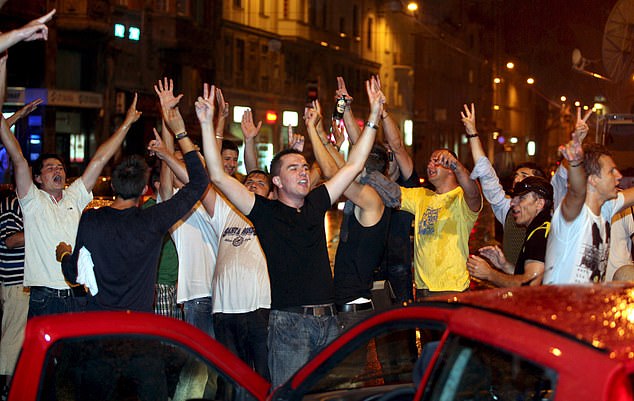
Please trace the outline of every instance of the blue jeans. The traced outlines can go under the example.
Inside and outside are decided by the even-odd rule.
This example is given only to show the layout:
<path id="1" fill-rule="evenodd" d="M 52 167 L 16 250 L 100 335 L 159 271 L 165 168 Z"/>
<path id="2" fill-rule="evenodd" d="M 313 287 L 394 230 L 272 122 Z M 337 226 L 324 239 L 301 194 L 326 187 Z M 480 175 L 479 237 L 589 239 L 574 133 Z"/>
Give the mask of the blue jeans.
<path id="1" fill-rule="evenodd" d="M 285 382 L 298 370 L 321 350 L 325 346 L 335 339 L 339 334 L 339 328 L 337 316 L 323 316 L 317 317 L 298 313 L 275 310 L 271 310 L 269 320 L 269 333 L 268 337 L 269 357 L 269 368 L 271 376 L 271 383 L 274 388 Z"/>
<path id="2" fill-rule="evenodd" d="M 212 301 L 211 297 L 205 297 L 189 300 L 184 302 L 184 307 L 185 321 L 203 331 L 213 338 L 214 336 L 212 309 Z"/>
<path id="3" fill-rule="evenodd" d="M 216 313 L 213 318 L 214 330 L 217 340 L 248 364 L 260 375 L 268 381 L 270 378 L 268 364 L 268 352 L 267 345 L 268 335 L 269 309 L 260 308 L 254 311 L 243 313 Z"/>
<path id="4" fill-rule="evenodd" d="M 39 316 L 72 312 L 80 312 L 85 311 L 86 305 L 86 296 L 75 296 L 74 293 L 83 293 L 83 288 L 79 288 L 66 290 L 58 290 L 46 287 L 42 287 L 32 286 L 30 292 L 28 318 Z M 66 293 L 74 295 L 66 295 L 61 293 Z"/>

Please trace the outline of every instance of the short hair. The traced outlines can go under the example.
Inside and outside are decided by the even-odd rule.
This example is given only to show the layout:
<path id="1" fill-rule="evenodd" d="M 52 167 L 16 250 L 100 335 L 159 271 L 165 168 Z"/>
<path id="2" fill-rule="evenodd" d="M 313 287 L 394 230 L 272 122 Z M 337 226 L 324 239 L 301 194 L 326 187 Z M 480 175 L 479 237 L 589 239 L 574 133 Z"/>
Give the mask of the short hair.
<path id="1" fill-rule="evenodd" d="M 365 163 L 365 167 L 368 172 L 376 171 L 382 174 L 386 173 L 389 163 L 387 149 L 383 146 L 379 144 L 375 144 L 372 148 Z"/>
<path id="2" fill-rule="evenodd" d="M 539 177 L 543 178 L 547 178 L 545 173 L 536 163 L 532 162 L 523 162 L 516 166 L 515 170 L 513 171 L 517 172 L 519 169 L 524 168 L 530 169 L 533 175 Z"/>
<path id="3" fill-rule="evenodd" d="M 66 166 L 64 161 L 60 155 L 52 153 L 44 153 L 39 156 L 32 164 L 32 172 L 33 176 L 37 176 L 41 175 L 41 171 L 43 166 L 43 162 L 48 159 L 56 159 L 61 163 L 66 173 Z"/>
<path id="4" fill-rule="evenodd" d="M 120 164 L 115 167 L 112 177 L 112 183 L 114 194 L 126 200 L 131 199 L 138 198 L 142 195 L 149 178 L 150 172 L 147 164 L 143 158 L 137 155 L 132 155 L 125 158 Z"/>
<path id="5" fill-rule="evenodd" d="M 275 155 L 271 161 L 270 166 L 270 173 L 271 177 L 279 176 L 281 168 L 281 157 L 291 154 L 297 154 L 303 156 L 301 152 L 295 149 L 291 148 L 287 148 L 279 152 Z"/>
<path id="6" fill-rule="evenodd" d="M 222 142 L 221 149 L 221 153 L 225 150 L 231 150 L 237 152 L 239 152 L 238 146 L 232 141 L 225 139 L 223 139 Z"/>
<path id="7" fill-rule="evenodd" d="M 271 179 L 269 174 L 262 170 L 256 169 L 254 169 L 249 172 L 245 177 L 243 181 L 243 184 L 247 183 L 246 182 L 251 176 L 256 175 L 261 175 L 265 176 L 266 180 L 269 189 L 269 193 L 272 189 L 272 184 Z"/>
<path id="8" fill-rule="evenodd" d="M 444 151 L 442 150 L 449 152 L 456 160 L 460 160 L 459 159 L 456 153 L 452 150 L 448 148 L 439 148 L 433 151 L 432 150 L 432 154 L 438 151 Z"/>
<path id="9" fill-rule="evenodd" d="M 599 160 L 601 156 L 612 156 L 608 149 L 602 145 L 595 143 L 583 143 L 584 160 L 583 161 L 584 165 L 584 169 L 587 175 L 595 175 L 600 176 L 601 172 L 601 165 Z"/>

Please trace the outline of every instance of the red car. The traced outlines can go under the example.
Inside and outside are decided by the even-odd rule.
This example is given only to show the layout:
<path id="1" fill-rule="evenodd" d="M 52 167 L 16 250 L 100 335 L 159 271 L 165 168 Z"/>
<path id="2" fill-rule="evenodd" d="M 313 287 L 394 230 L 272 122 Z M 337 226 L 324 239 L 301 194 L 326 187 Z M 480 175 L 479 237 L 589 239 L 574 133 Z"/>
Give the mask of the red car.
<path id="1" fill-rule="evenodd" d="M 117 312 L 85 313 L 36 318 L 29 321 L 23 349 L 17 365 L 9 396 L 10 400 L 182 399 L 201 398 L 219 400 L 397 401 L 428 400 L 534 400 L 617 401 L 634 399 L 634 284 L 612 284 L 597 286 L 548 286 L 471 292 L 446 300 L 437 300 L 380 313 L 350 329 L 318 354 L 284 385 L 272 391 L 269 384 L 223 347 L 200 331 L 182 322 L 149 314 Z"/>

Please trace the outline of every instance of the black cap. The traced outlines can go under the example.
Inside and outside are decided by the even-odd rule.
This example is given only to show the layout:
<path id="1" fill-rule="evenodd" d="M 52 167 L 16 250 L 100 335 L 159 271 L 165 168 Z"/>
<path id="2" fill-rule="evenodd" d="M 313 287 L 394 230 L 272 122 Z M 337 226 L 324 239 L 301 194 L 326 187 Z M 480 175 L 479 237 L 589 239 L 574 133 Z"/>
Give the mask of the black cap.
<path id="1" fill-rule="evenodd" d="M 511 197 L 521 196 L 529 192 L 534 192 L 540 197 L 547 200 L 553 201 L 553 188 L 551 184 L 545 179 L 541 177 L 535 176 L 530 176 L 521 181 L 516 183 L 511 193 Z"/>

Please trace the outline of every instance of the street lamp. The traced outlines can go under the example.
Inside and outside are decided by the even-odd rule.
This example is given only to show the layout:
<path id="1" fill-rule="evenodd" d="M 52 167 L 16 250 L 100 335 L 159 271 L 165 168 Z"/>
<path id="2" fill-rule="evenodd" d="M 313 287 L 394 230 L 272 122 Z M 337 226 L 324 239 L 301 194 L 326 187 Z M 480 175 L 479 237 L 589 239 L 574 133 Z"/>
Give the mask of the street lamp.
<path id="1" fill-rule="evenodd" d="M 418 4 L 416 3 L 417 2 L 411 1 L 407 4 L 407 10 L 411 12 L 416 12 L 418 9 Z"/>

